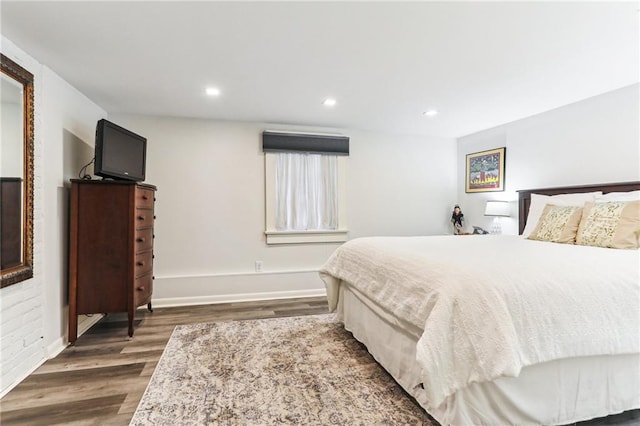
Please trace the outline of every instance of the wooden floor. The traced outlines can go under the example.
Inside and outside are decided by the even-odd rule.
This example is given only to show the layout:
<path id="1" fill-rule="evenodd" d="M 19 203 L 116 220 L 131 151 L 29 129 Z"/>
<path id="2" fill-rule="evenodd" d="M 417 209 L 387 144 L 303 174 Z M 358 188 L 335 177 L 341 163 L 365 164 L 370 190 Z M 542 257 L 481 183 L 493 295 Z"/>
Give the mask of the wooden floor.
<path id="1" fill-rule="evenodd" d="M 0 402 L 0 422 L 1 426 L 18 425 L 128 425 L 175 326 L 181 324 L 292 316 L 323 313 L 329 312 L 326 297 L 208 305 L 173 308 L 156 308 L 152 314 L 142 309 L 137 311 L 134 338 L 128 339 L 126 314 L 111 314 L 101 320 L 77 340 L 75 346 L 67 347 L 60 355 L 44 364 L 3 398 Z"/>
<path id="2" fill-rule="evenodd" d="M 101 320 L 77 340 L 76 344 L 65 349 L 60 355 L 44 364 L 3 398 L 0 402 L 0 422 L 1 426 L 18 425 L 128 425 L 131 418 L 175 326 L 182 324 L 304 315 L 328 312 L 326 297 L 295 299 L 154 309 L 153 314 L 141 309 L 137 311 L 135 333 L 132 339 L 127 338 L 127 324 L 126 315 L 112 314 Z M 611 425 L 640 425 L 640 409 L 620 415 L 576 424 L 580 426 Z"/>

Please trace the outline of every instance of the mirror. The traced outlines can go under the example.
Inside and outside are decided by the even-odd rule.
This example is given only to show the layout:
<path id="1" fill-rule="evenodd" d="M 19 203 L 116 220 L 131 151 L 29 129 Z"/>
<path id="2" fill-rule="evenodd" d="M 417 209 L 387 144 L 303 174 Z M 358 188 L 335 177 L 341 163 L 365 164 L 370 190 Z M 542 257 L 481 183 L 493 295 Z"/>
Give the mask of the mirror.
<path id="1" fill-rule="evenodd" d="M 33 276 L 33 165 L 34 143 L 34 108 L 33 75 L 4 55 L 0 54 L 1 69 L 0 82 L 0 195 L 0 284 L 1 288 L 26 280 Z"/>

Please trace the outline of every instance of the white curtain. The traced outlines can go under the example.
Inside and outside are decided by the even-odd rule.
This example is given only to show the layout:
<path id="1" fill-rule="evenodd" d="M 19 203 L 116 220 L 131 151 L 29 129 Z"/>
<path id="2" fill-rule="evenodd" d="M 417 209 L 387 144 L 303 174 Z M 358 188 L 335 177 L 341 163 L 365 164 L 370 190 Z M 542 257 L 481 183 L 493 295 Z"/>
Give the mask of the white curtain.
<path id="1" fill-rule="evenodd" d="M 338 202 L 337 155 L 298 153 L 276 153 L 276 229 L 284 231 L 289 230 L 326 230 L 337 229 L 338 223 Z"/>

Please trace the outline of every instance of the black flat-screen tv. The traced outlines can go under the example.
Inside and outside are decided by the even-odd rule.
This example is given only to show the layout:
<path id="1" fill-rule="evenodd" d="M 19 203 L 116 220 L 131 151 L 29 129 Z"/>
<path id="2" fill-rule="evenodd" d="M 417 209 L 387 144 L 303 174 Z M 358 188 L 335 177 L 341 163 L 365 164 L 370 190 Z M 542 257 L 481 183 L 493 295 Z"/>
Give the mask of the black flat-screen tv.
<path id="1" fill-rule="evenodd" d="M 94 174 L 106 178 L 140 181 L 145 181 L 146 159 L 146 147 L 147 139 L 105 119 L 100 119 L 97 124 L 96 130 Z"/>

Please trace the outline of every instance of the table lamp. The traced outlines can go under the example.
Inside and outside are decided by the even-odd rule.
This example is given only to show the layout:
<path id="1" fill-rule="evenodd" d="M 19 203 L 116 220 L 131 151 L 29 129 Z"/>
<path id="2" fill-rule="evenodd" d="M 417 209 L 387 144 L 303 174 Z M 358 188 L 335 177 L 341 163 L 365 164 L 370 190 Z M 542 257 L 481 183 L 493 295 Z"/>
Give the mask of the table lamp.
<path id="1" fill-rule="evenodd" d="M 484 215 L 494 217 L 491 229 L 491 234 L 498 235 L 502 233 L 502 229 L 500 221 L 501 217 L 510 217 L 510 209 L 509 202 L 505 201 L 500 201 L 490 200 L 487 201 Z"/>

